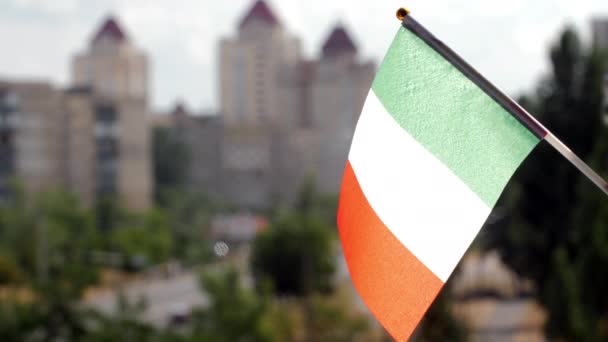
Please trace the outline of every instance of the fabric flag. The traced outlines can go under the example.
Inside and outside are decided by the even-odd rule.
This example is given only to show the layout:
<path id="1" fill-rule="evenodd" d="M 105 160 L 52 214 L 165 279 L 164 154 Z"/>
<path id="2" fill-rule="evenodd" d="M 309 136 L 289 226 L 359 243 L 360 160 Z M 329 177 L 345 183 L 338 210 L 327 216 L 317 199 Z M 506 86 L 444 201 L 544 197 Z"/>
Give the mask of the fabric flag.
<path id="1" fill-rule="evenodd" d="M 356 128 L 344 173 L 338 212 L 339 233 L 352 280 L 364 302 L 385 328 L 397 341 L 407 340 L 477 234 L 513 173 L 546 134 L 544 128 L 534 120 L 520 115 L 524 110 L 495 88 L 454 53 L 409 16 L 405 19 L 380 67 L 367 98 Z"/>

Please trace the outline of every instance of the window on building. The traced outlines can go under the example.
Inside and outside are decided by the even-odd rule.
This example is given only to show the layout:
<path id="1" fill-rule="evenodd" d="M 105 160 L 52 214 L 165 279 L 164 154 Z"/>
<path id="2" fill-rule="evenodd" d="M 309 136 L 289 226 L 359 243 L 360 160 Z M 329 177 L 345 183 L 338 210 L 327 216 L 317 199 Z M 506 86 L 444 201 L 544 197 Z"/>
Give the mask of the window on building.
<path id="1" fill-rule="evenodd" d="M 106 105 L 99 105 L 96 110 L 96 157 L 97 191 L 99 196 L 105 196 L 115 194 L 117 190 L 117 180 L 119 153 L 119 142 L 117 132 L 118 118 L 118 114 L 114 106 Z"/>
<path id="2" fill-rule="evenodd" d="M 117 188 L 118 160 L 117 155 L 100 154 L 98 149 L 98 151 L 96 172 L 97 176 L 97 189 L 98 195 L 102 196 L 114 194 L 116 193 Z"/>
<path id="3" fill-rule="evenodd" d="M 236 106 L 235 107 L 235 115 L 239 118 L 243 118 L 246 116 L 247 108 L 247 85 L 248 81 L 247 68 L 246 60 L 245 51 L 237 49 L 235 55 L 235 60 L 234 58 L 235 65 L 233 77 Z"/>
<path id="4" fill-rule="evenodd" d="M 11 139 L 8 132 L 2 132 L 0 135 L 0 179 L 8 177 L 13 174 L 14 168 L 14 148 Z"/>
<path id="5" fill-rule="evenodd" d="M 99 122 L 108 122 L 106 123 L 115 122 L 117 119 L 117 113 L 115 107 L 110 105 L 101 105 L 97 107 L 96 114 L 96 121 Z"/>
<path id="6" fill-rule="evenodd" d="M 105 137 L 112 137 L 117 138 L 119 133 L 118 114 L 113 106 L 104 106 L 97 107 L 96 114 L 95 133 L 96 137 L 100 138 Z"/>
<path id="7" fill-rule="evenodd" d="M 108 138 L 101 138 L 97 140 L 97 155 L 99 160 L 114 159 L 118 156 L 118 145 L 116 139 Z"/>
<path id="8" fill-rule="evenodd" d="M 0 94 L 0 182 L 6 182 L 8 178 L 13 174 L 15 165 L 14 150 L 14 122 L 13 117 L 17 116 L 17 100 L 15 95 L 7 91 L 2 91 Z"/>

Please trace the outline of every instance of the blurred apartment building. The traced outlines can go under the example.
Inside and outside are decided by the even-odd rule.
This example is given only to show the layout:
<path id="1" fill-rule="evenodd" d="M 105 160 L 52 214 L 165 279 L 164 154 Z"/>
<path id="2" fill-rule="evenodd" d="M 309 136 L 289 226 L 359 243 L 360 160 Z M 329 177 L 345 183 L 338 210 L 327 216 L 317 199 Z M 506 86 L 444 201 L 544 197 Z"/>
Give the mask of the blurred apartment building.
<path id="1" fill-rule="evenodd" d="M 95 137 L 95 153 L 94 173 L 98 191 L 102 194 L 116 195 L 128 207 L 141 209 L 150 206 L 152 185 L 148 117 L 148 72 L 146 56 L 138 50 L 113 18 L 108 18 L 92 39 L 88 51 L 76 56 L 73 61 L 72 80 L 74 87 L 89 87 L 92 91 L 93 104 L 95 108 L 94 130 L 88 133 Z"/>
<path id="2" fill-rule="evenodd" d="M 606 52 L 608 52 L 608 18 L 596 18 L 592 20 L 592 36 L 594 47 L 604 50 Z M 604 78 L 605 108 L 605 113 L 608 117 L 608 74 L 606 74 Z"/>
<path id="3" fill-rule="evenodd" d="M 343 26 L 337 25 L 322 46 L 321 56 L 316 60 L 306 60 L 302 55 L 299 39 L 289 34 L 284 25 L 263 0 L 257 0 L 240 20 L 236 37 L 220 41 L 220 94 L 221 114 L 215 117 L 195 118 L 178 107 L 175 111 L 174 127 L 192 151 L 191 180 L 198 188 L 212 193 L 232 203 L 245 207 L 264 207 L 293 199 L 299 187 L 307 177 L 314 177 L 320 192 L 338 193 L 353 131 L 375 72 L 375 64 L 368 62 L 361 62 L 356 45 Z"/>
<path id="4" fill-rule="evenodd" d="M 177 138 L 189 148 L 188 169 L 186 173 L 188 178 L 185 182 L 195 189 L 200 190 L 217 197 L 220 193 L 221 189 L 220 161 L 222 129 L 222 122 L 214 115 L 204 114 L 194 115 L 180 102 L 169 115 L 156 115 L 157 118 L 164 118 L 171 119 L 164 123 L 164 127 L 170 127 Z M 153 124 L 158 126 L 158 122 Z"/>
<path id="5" fill-rule="evenodd" d="M 64 185 L 67 181 L 66 163 L 61 163 L 67 158 L 66 133 L 67 128 L 63 123 L 78 101 L 69 94 L 54 88 L 49 84 L 41 82 L 14 82 L 0 81 L 0 198 L 5 198 L 10 195 L 10 182 L 15 175 L 20 178 L 25 189 L 32 192 L 45 190 L 58 185 Z"/>
<path id="6" fill-rule="evenodd" d="M 592 29 L 592 36 L 594 46 L 604 49 L 608 49 L 608 18 L 596 18 L 591 21 Z"/>
<path id="7" fill-rule="evenodd" d="M 109 18 L 95 34 L 87 51 L 75 57 L 73 64 L 72 86 L 68 89 L 60 89 L 43 82 L 0 82 L 0 196 L 8 196 L 9 180 L 14 177 L 20 179 L 29 193 L 58 188 L 64 188 L 78 195 L 86 205 L 92 205 L 96 199 L 102 196 L 115 196 L 129 208 L 140 209 L 149 207 L 151 191 L 149 142 L 147 120 L 147 69 L 145 56 L 136 50 L 114 19 Z"/>

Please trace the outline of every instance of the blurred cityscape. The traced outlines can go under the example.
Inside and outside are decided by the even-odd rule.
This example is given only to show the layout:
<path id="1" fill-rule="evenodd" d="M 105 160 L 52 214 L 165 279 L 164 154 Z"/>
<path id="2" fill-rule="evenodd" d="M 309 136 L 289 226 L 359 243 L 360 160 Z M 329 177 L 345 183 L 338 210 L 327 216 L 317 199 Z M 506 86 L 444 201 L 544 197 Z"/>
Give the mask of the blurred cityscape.
<path id="1" fill-rule="evenodd" d="M 334 224 L 339 189 L 354 127 L 378 65 L 361 57 L 354 35 L 341 24 L 334 25 L 314 59 L 304 58 L 299 40 L 265 0 L 256 0 L 243 10 L 236 35 L 219 40 L 219 112 L 194 112 L 179 100 L 170 112 L 156 112 L 149 103 L 149 58 L 117 17 L 107 16 L 93 33 L 85 51 L 76 52 L 71 62 L 70 86 L 66 88 L 42 81 L 0 79 L 0 339 L 6 341 L 381 341 L 390 340 L 361 302 L 350 282 Z M 608 340 L 608 309 L 601 291 L 608 282 L 608 275 L 599 274 L 608 266 L 608 205 L 568 165 L 543 148 L 518 173 L 477 240 L 418 329 L 415 339 L 423 341 L 485 341 Z M 605 176 L 608 171 L 608 136 L 603 120 L 607 112 L 608 78 L 603 65 L 608 59 L 601 51 L 608 50 L 608 19 L 592 20 L 593 39 L 586 45 L 571 28 L 564 29 L 549 52 L 553 68 L 534 93 L 520 100 Z"/>

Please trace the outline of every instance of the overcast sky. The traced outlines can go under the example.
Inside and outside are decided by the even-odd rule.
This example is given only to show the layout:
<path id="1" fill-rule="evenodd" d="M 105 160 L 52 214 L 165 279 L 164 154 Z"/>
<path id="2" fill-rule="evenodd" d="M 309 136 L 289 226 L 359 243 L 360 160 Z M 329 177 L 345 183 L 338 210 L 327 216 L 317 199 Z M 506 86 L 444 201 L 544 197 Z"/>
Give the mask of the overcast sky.
<path id="1" fill-rule="evenodd" d="M 151 62 L 151 86 L 153 106 L 160 109 L 168 108 L 177 98 L 184 99 L 192 109 L 217 109 L 217 47 L 219 38 L 233 36 L 238 21 L 254 0 L 0 0 L 0 78 L 30 78 L 50 80 L 59 85 L 68 85 L 70 58 L 76 52 L 85 49 L 88 40 L 109 12 L 118 17 L 128 34 L 138 46 L 147 52 Z M 287 29 L 301 38 L 307 57 L 316 57 L 320 45 L 336 22 L 344 23 L 361 49 L 364 58 L 380 61 L 399 25 L 394 16 L 395 9 L 406 4 L 415 17 L 500 87 L 514 95 L 531 88 L 546 67 L 546 48 L 566 24 L 574 24 L 587 39 L 589 35 L 589 20 L 596 16 L 608 16 L 608 0 L 536 0 L 532 1 L 448 0 L 435 1 L 421 0 L 267 0 Z"/>

